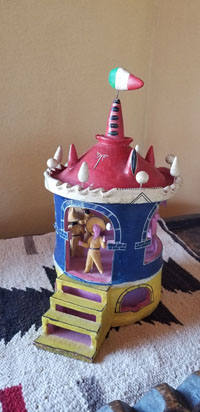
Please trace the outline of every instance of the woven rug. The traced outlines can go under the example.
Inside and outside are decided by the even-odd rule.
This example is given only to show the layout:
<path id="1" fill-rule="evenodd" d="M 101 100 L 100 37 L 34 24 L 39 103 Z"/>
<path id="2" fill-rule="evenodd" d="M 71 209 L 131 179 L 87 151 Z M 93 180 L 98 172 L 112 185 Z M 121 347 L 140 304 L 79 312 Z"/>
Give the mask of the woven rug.
<path id="1" fill-rule="evenodd" d="M 112 329 L 103 344 L 94 364 L 89 364 L 37 349 L 33 344 L 34 339 L 41 333 L 41 317 L 49 306 L 49 299 L 53 291 L 56 276 L 52 263 L 52 257 L 54 246 L 54 234 L 50 233 L 46 235 L 0 240 L 0 264 L 1 268 L 0 287 L 0 411 L 7 412 L 94 412 L 103 405 L 119 398 L 132 406 L 151 388 L 161 383 L 166 382 L 173 387 L 177 387 L 188 375 L 200 368 L 200 265 L 198 256 L 176 235 L 169 231 L 164 222 L 160 220 L 158 232 L 164 246 L 163 256 L 164 260 L 162 288 L 162 300 L 155 312 L 149 317 L 138 323 L 130 326 Z"/>

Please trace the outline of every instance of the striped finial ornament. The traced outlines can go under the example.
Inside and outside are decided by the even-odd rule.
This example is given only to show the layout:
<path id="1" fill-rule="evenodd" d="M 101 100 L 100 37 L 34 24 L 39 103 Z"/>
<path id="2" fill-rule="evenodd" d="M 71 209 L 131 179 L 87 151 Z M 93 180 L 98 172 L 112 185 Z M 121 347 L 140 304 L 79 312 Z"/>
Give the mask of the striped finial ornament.
<path id="1" fill-rule="evenodd" d="M 112 69 L 109 74 L 109 84 L 114 88 L 119 91 L 122 90 L 135 90 L 140 88 L 143 87 L 144 83 L 141 79 L 128 72 L 128 71 L 120 67 L 119 67 Z"/>
<path id="2" fill-rule="evenodd" d="M 108 118 L 107 124 L 106 131 L 105 135 L 108 137 L 115 138 L 124 138 L 123 118 L 122 116 L 121 103 L 119 99 L 114 99 L 113 103 L 112 104 Z"/>

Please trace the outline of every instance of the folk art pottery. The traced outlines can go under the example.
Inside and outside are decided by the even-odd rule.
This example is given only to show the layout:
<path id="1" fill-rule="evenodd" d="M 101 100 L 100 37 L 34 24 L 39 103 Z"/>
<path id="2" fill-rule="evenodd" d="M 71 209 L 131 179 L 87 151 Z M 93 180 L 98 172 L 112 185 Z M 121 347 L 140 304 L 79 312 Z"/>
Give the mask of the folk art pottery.
<path id="1" fill-rule="evenodd" d="M 70 145 L 67 165 L 62 164 L 63 153 L 60 145 L 53 157 L 47 161 L 48 168 L 44 174 L 46 189 L 54 194 L 56 240 L 54 254 L 54 260 L 57 276 L 55 292 L 50 299 L 50 308 L 42 317 L 43 334 L 36 339 L 35 343 L 38 347 L 61 354 L 90 362 L 94 360 L 102 343 L 111 327 L 124 326 L 138 321 L 152 313 L 160 302 L 162 265 L 162 244 L 157 234 L 158 206 L 174 196 L 182 182 L 179 172 L 177 156 L 170 154 L 165 157 L 169 167 L 156 167 L 153 147 L 148 148 L 145 158 L 139 153 L 139 146 L 131 147 L 132 138 L 124 136 L 124 130 L 121 103 L 117 95 L 113 102 L 109 114 L 105 134 L 96 135 L 97 143 L 79 158 L 74 144 Z M 133 90 L 143 87 L 143 81 L 121 68 L 112 69 L 109 75 L 109 84 L 117 90 Z"/>

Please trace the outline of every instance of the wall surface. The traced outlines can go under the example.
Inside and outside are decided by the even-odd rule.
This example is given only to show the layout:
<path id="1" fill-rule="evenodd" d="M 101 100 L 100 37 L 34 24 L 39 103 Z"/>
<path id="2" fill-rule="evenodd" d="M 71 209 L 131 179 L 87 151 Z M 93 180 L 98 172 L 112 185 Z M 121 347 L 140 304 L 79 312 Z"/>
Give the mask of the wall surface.
<path id="1" fill-rule="evenodd" d="M 146 80 L 148 76 L 148 64 L 150 49 L 152 10 L 152 3 L 144 0 L 41 0 L 13 0 L 1 2 L 0 9 L 0 70 L 1 86 L 0 101 L 1 177 L 1 210 L 0 217 L 1 237 L 38 233 L 43 233 L 53 229 L 54 218 L 53 214 L 53 196 L 43 188 L 43 172 L 46 168 L 46 160 L 53 155 L 58 145 L 62 144 L 64 151 L 64 159 L 66 162 L 70 143 L 75 143 L 79 155 L 95 143 L 94 136 L 98 133 L 105 133 L 107 117 L 115 92 L 108 84 L 108 74 L 112 68 L 123 65 Z M 142 141 L 144 133 L 144 119 L 147 88 L 129 94 L 124 92 L 122 99 L 126 135 L 137 136 L 137 143 Z"/>
<path id="2" fill-rule="evenodd" d="M 199 113 L 200 91 L 200 0 L 177 0 L 173 1 L 162 0 L 156 2 L 154 9 L 154 31 L 152 42 L 150 65 L 150 75 L 146 116 L 145 139 L 145 147 L 153 143 L 158 167 L 162 165 L 166 154 L 171 153 L 178 155 L 180 169 L 183 180 L 183 186 L 177 195 L 170 201 L 165 209 L 161 208 L 162 216 L 182 215 L 190 213 L 200 213 L 200 118 Z"/>
<path id="3" fill-rule="evenodd" d="M 200 61 L 199 49 L 200 35 L 199 15 L 200 1 L 176 0 L 170 2 L 166 0 L 66 0 L 14 0 L 0 2 L 0 65 L 1 87 L 0 96 L 1 188 L 0 219 L 0 237 L 18 236 L 24 234 L 42 233 L 53 230 L 53 196 L 43 188 L 43 172 L 46 168 L 46 160 L 53 155 L 59 143 L 63 146 L 66 162 L 70 143 L 75 143 L 79 155 L 95 143 L 94 137 L 96 133 L 104 133 L 108 114 L 115 92 L 109 85 L 107 79 L 110 69 L 119 66 L 125 67 L 145 81 L 145 88 L 134 92 L 119 94 L 122 104 L 126 135 L 134 137 L 134 143 L 140 145 L 143 155 L 152 142 L 154 146 L 158 165 L 165 165 L 164 158 L 167 153 L 172 152 L 179 154 L 180 166 L 184 180 L 184 185 L 177 197 L 169 202 L 166 214 L 178 214 L 199 212 L 199 185 L 198 181 L 199 165 L 198 161 L 200 122 L 198 115 L 200 92 L 200 81 L 199 77 Z"/>

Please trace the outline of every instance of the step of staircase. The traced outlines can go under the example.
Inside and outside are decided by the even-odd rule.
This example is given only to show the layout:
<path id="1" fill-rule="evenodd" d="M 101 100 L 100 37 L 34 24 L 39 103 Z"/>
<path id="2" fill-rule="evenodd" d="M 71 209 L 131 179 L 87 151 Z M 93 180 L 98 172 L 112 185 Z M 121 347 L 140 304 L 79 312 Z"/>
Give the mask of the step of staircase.
<path id="1" fill-rule="evenodd" d="M 89 362 L 93 362 L 94 359 L 96 354 L 96 347 L 93 347 L 82 344 L 78 342 L 71 341 L 71 340 L 52 335 L 43 334 L 37 338 L 34 342 L 34 343 L 38 348 L 62 355 Z"/>
<path id="2" fill-rule="evenodd" d="M 93 285 L 73 280 L 66 275 L 62 274 L 56 280 L 57 291 L 50 297 L 50 308 L 42 317 L 43 334 L 35 340 L 35 344 L 40 348 L 67 356 L 91 362 L 93 361 L 101 344 L 103 341 L 110 327 L 107 314 L 108 309 L 107 302 L 108 293 L 110 286 L 106 285 Z"/>
<path id="3" fill-rule="evenodd" d="M 104 311 L 106 310 L 107 304 L 97 305 L 92 305 L 96 307 L 91 308 L 90 303 L 91 301 L 85 300 L 87 299 L 79 298 L 78 301 L 79 305 L 77 305 L 77 299 L 70 299 L 68 295 L 68 294 L 61 292 L 57 291 L 57 292 L 53 294 L 50 298 L 50 307 L 55 310 L 56 310 L 57 305 L 70 310 L 77 314 L 78 317 L 87 317 L 87 314 L 97 322 L 103 321 L 102 320 L 102 316 Z M 82 314 L 82 316 L 80 316 L 80 311 Z"/>
<path id="4" fill-rule="evenodd" d="M 110 286 L 111 285 L 98 284 L 94 284 L 82 281 L 77 280 L 70 277 L 63 273 L 63 274 L 56 278 L 62 280 L 65 284 L 69 284 L 80 285 L 82 289 L 83 288 L 92 289 L 96 289 L 103 292 L 107 292 L 109 290 Z"/>
<path id="5" fill-rule="evenodd" d="M 85 332 L 94 335 L 94 336 L 99 332 L 101 325 L 99 322 L 95 322 L 72 315 L 61 312 L 50 308 L 43 316 L 42 318 L 45 324 L 46 323 L 51 323 L 58 326 L 78 332 L 83 333 Z"/>
<path id="6" fill-rule="evenodd" d="M 105 285 L 95 285 L 78 281 L 78 280 L 71 279 L 71 278 L 64 274 L 62 274 L 62 275 L 58 277 L 56 281 L 57 289 L 59 291 L 65 291 L 65 289 L 69 289 L 72 293 L 77 291 L 77 294 L 79 291 L 86 292 L 84 293 L 90 295 L 90 300 L 96 301 L 97 300 L 102 301 L 100 302 L 106 303 L 107 301 L 107 294 L 110 287 L 111 286 Z"/>
<path id="7" fill-rule="evenodd" d="M 77 309 L 80 308 L 85 308 L 95 310 L 101 312 L 103 311 L 106 305 L 106 302 L 104 301 L 99 302 L 88 299 L 78 296 L 73 295 L 69 293 L 61 292 L 63 291 L 58 290 L 52 297 L 52 298 L 56 298 L 70 305 L 73 305 L 77 307 Z"/>

